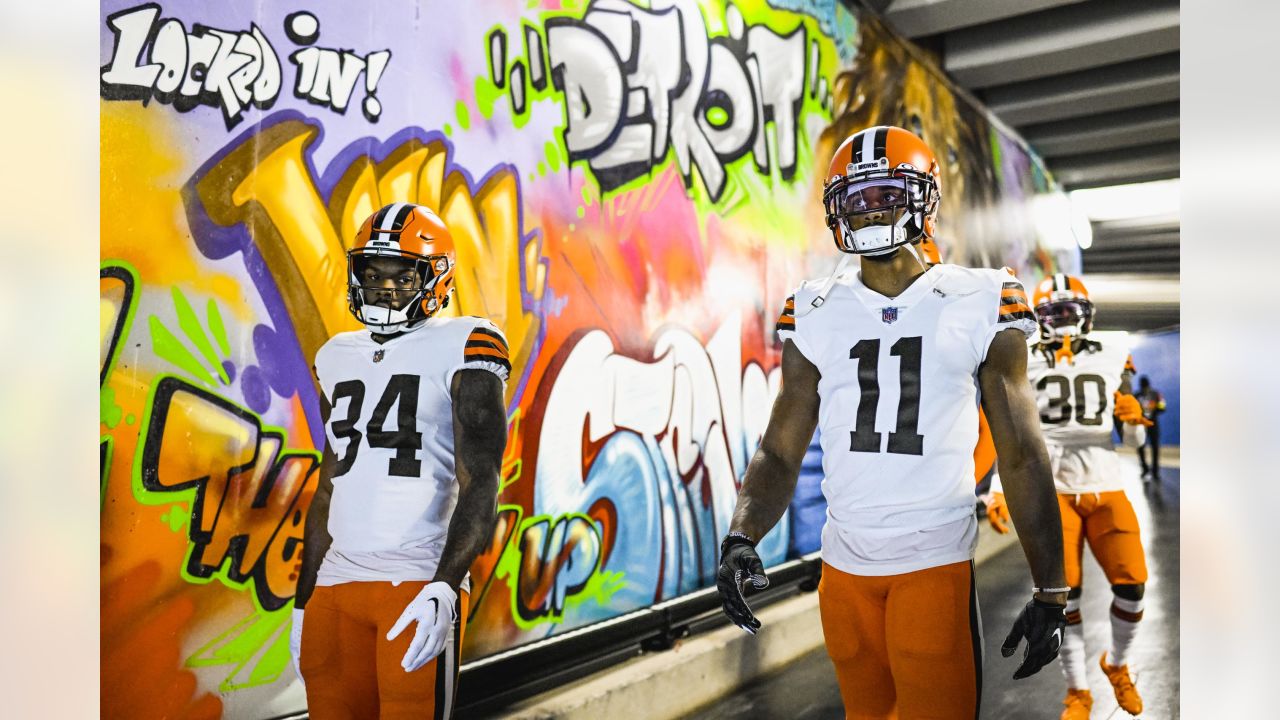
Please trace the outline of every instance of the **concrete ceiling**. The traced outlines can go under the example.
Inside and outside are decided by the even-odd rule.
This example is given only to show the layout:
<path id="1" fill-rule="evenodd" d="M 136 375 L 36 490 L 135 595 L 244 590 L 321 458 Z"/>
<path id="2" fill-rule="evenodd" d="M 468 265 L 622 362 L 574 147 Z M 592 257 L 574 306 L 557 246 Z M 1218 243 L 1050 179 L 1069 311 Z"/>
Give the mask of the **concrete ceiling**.
<path id="1" fill-rule="evenodd" d="M 1029 141 L 1066 189 L 1177 177 L 1179 173 L 1179 4 L 1177 0 L 868 0 L 893 28 L 936 56 L 947 73 Z"/>
<path id="2" fill-rule="evenodd" d="M 1180 174 L 1179 139 L 1180 18 L 1178 0 L 862 0 L 897 30 L 935 58 L 948 74 L 1027 140 L 1066 190 L 1177 178 Z M 1158 216 L 1124 221 L 1094 222 L 1094 244 L 1082 253 L 1086 279 L 1104 275 L 1115 281 L 1098 286 L 1104 296 L 1145 277 L 1144 292 L 1122 296 L 1110 318 L 1137 330 L 1178 324 L 1179 218 Z M 1151 215 L 1136 207 L 1134 215 Z"/>

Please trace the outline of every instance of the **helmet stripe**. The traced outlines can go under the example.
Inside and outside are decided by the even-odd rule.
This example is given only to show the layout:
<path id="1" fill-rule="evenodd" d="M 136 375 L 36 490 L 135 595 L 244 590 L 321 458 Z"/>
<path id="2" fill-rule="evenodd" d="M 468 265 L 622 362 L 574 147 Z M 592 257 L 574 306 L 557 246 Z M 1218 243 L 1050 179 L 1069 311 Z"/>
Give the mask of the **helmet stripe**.
<path id="1" fill-rule="evenodd" d="M 872 128 L 864 131 L 859 155 L 859 162 L 869 162 L 874 160 L 874 152 L 876 129 Z"/>
<path id="2" fill-rule="evenodd" d="M 410 208 L 409 203 L 395 203 L 380 219 L 380 223 L 377 224 L 377 228 L 382 231 L 393 231 L 403 220 L 400 213 Z"/>
<path id="3" fill-rule="evenodd" d="M 881 158 L 887 157 L 887 139 L 889 131 L 889 127 L 881 126 L 874 134 L 874 155 L 867 160 L 877 160 Z"/>

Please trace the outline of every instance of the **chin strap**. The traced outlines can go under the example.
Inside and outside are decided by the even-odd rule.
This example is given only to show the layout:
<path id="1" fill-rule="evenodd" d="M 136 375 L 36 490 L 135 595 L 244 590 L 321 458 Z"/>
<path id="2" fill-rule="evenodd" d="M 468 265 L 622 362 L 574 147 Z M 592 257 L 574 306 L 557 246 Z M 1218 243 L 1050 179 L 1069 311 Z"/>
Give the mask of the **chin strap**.
<path id="1" fill-rule="evenodd" d="M 845 268 L 854 256 L 853 254 L 842 254 L 842 257 L 830 275 L 821 287 L 809 306 L 803 309 L 797 308 L 795 318 L 803 317 L 819 307 L 825 302 L 825 297 L 830 291 L 834 284 L 837 277 Z"/>

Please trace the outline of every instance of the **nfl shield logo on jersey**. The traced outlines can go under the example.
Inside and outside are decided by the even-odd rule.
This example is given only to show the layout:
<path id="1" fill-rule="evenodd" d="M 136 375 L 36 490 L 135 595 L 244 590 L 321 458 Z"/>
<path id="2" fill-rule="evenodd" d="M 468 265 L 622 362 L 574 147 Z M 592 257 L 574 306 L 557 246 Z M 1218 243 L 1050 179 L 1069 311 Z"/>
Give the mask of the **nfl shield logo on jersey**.
<path id="1" fill-rule="evenodd" d="M 898 319 L 898 307 L 886 307 L 882 309 L 882 321 L 887 324 L 891 324 Z"/>
<path id="2" fill-rule="evenodd" d="M 376 349 L 373 355 L 373 362 L 377 363 L 382 361 L 385 355 L 385 349 Z"/>

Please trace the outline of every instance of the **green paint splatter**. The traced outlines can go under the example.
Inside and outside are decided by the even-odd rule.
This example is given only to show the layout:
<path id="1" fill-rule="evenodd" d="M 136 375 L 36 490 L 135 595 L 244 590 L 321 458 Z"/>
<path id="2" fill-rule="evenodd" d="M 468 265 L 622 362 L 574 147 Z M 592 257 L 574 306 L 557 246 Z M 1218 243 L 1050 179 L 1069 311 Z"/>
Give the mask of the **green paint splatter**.
<path id="1" fill-rule="evenodd" d="M 171 291 L 180 326 L 184 333 L 194 344 L 210 367 L 215 369 L 224 384 L 231 384 L 227 374 L 215 352 L 211 342 L 200 323 L 191 305 L 179 288 L 174 286 Z"/>
<path id="2" fill-rule="evenodd" d="M 223 319 L 214 300 L 210 298 L 207 309 L 208 326 L 218 344 L 224 357 L 230 357 L 231 351 Z"/>
<path id="3" fill-rule="evenodd" d="M 171 531 L 176 532 L 180 532 L 188 523 L 190 519 L 190 514 L 185 505 L 179 504 L 175 504 L 170 507 L 167 513 L 161 516 L 161 520 L 167 524 Z"/>
<path id="4" fill-rule="evenodd" d="M 725 108 L 718 106 L 712 106 L 706 110 L 705 117 L 709 124 L 716 128 L 723 128 L 729 123 L 729 114 Z"/>
<path id="5" fill-rule="evenodd" d="M 155 354 L 181 368 L 197 379 L 209 386 L 214 386 L 215 380 L 192 354 L 163 324 L 156 316 L 150 316 L 149 322 Z"/>
<path id="6" fill-rule="evenodd" d="M 553 141 L 547 141 L 544 145 L 544 154 L 546 158 L 547 164 L 552 172 L 558 172 L 561 165 L 561 161 L 560 152 L 557 144 Z"/>
<path id="7" fill-rule="evenodd" d="M 131 413 L 126 416 L 125 421 L 127 425 L 132 426 L 137 422 L 136 415 Z"/>
<path id="8" fill-rule="evenodd" d="M 590 185 L 584 183 L 581 192 L 582 199 L 585 206 L 591 206 L 594 200 Z"/>
<path id="9" fill-rule="evenodd" d="M 541 161 L 537 165 L 537 172 L 539 176 L 544 176 L 547 174 L 547 170 L 545 162 Z"/>
<path id="10" fill-rule="evenodd" d="M 100 421 L 110 429 L 114 429 L 119 423 L 123 414 L 123 409 L 116 403 L 114 390 L 108 386 L 103 386 L 100 390 Z"/>
<path id="11" fill-rule="evenodd" d="M 446 136 L 452 137 L 453 131 L 451 124 L 447 123 L 443 125 L 443 131 Z"/>
<path id="12" fill-rule="evenodd" d="M 580 219 L 585 217 L 585 208 L 579 205 L 576 210 L 577 216 Z"/>
<path id="13" fill-rule="evenodd" d="M 495 102 L 506 95 L 505 91 L 496 87 L 487 77 L 477 77 L 474 86 L 477 108 L 480 114 L 487 119 L 492 119 Z"/>
<path id="14" fill-rule="evenodd" d="M 528 181 L 531 183 L 535 182 L 537 177 L 535 173 L 534 172 L 530 172 L 529 174 L 528 172 Z"/>
<path id="15" fill-rule="evenodd" d="M 459 100 L 455 106 L 455 112 L 460 128 L 465 131 L 469 129 L 471 121 L 469 109 L 463 101 Z"/>

